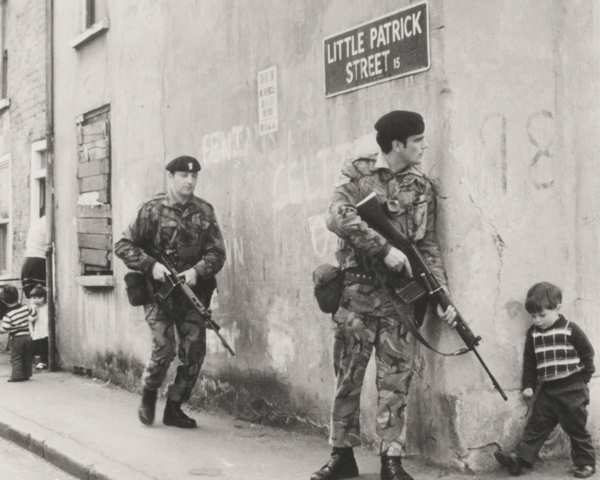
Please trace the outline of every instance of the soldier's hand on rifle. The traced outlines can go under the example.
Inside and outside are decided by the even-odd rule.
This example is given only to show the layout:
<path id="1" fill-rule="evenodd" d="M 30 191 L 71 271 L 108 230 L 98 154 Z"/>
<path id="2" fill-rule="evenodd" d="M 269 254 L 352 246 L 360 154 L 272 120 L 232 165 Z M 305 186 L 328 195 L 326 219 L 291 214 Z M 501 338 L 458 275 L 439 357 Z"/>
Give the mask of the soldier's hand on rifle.
<path id="1" fill-rule="evenodd" d="M 156 262 L 153 267 L 152 272 L 153 279 L 163 282 L 165 281 L 165 277 L 170 274 L 169 270 L 162 264 L 158 262 Z"/>
<path id="2" fill-rule="evenodd" d="M 192 287 L 196 285 L 198 275 L 197 271 L 193 268 L 191 268 L 181 273 L 184 277 L 185 283 Z"/>
<path id="3" fill-rule="evenodd" d="M 443 321 L 448 324 L 451 329 L 456 328 L 456 323 L 455 319 L 457 315 L 457 311 L 453 305 L 449 305 L 445 311 L 443 311 L 441 306 L 439 303 L 436 307 L 438 317 Z M 448 296 L 448 291 L 446 287 L 442 287 L 442 288 Z"/>
<path id="4" fill-rule="evenodd" d="M 384 259 L 384 263 L 392 270 L 397 272 L 401 272 L 406 268 L 406 274 L 411 277 L 413 276 L 412 270 L 408 259 L 404 253 L 394 247 L 391 247 L 390 251 Z"/>

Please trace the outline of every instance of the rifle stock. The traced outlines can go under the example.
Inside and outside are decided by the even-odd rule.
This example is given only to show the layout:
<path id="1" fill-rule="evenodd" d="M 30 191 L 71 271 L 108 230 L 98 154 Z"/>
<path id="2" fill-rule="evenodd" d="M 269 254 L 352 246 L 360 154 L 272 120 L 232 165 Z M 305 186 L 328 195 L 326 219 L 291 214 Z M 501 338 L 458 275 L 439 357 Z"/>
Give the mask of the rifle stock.
<path id="1" fill-rule="evenodd" d="M 507 396 L 481 357 L 476 348 L 479 344 L 481 337 L 474 334 L 450 298 L 441 286 L 431 271 L 425 259 L 414 243 L 394 226 L 382 208 L 374 192 L 356 205 L 359 216 L 374 230 L 390 242 L 390 244 L 402 251 L 409 260 L 415 278 L 428 293 L 431 298 L 445 310 L 452 304 L 456 311 L 456 330 L 470 351 L 474 353 L 494 385 L 504 400 L 508 400 Z"/>

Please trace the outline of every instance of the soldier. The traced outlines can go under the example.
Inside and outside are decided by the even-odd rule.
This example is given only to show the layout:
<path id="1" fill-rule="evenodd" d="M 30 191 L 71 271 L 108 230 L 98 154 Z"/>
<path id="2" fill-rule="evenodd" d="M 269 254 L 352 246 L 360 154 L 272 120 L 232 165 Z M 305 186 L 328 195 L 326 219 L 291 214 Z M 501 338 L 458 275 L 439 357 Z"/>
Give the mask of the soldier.
<path id="1" fill-rule="evenodd" d="M 334 329 L 334 368 L 336 376 L 336 387 L 331 420 L 330 443 L 333 449 L 329 462 L 311 476 L 311 480 L 331 480 L 358 476 L 358 469 L 353 453 L 353 447 L 360 445 L 360 395 L 366 369 L 372 350 L 376 348 L 376 360 L 378 399 L 376 418 L 382 480 L 408 480 L 413 478 L 402 468 L 401 457 L 405 444 L 406 406 L 416 350 L 415 340 L 402 322 L 422 322 L 426 308 L 420 308 L 416 319 L 414 304 L 403 303 L 393 289 L 409 283 L 412 272 L 407 257 L 361 221 L 354 206 L 374 191 L 397 228 L 416 243 L 428 262 L 436 278 L 445 289 L 446 276 L 436 235 L 436 198 L 432 183 L 419 169 L 426 146 L 423 119 L 417 112 L 393 111 L 379 119 L 375 125 L 380 152 L 369 157 L 348 161 L 344 164 L 329 207 L 328 228 L 340 238 L 336 254 L 340 267 L 344 269 L 344 285 L 339 308 L 333 317 Z M 453 328 L 457 311 L 451 306 L 444 312 L 438 305 L 436 314 Z"/>
<path id="2" fill-rule="evenodd" d="M 176 259 L 175 267 L 207 309 L 213 292 L 216 287 L 215 275 L 222 269 L 225 259 L 224 243 L 211 205 L 193 194 L 201 166 L 194 157 L 182 156 L 173 160 L 166 166 L 169 188 L 168 193 L 159 194 L 143 203 L 134 218 L 115 245 L 115 253 L 130 269 L 142 272 L 162 283 L 169 272 L 166 267 L 157 260 L 166 249 L 174 250 Z M 163 418 L 163 424 L 183 428 L 196 428 L 196 422 L 181 410 L 181 404 L 187 401 L 196 382 L 206 353 L 206 331 L 204 322 L 198 312 L 187 299 L 173 292 L 167 299 L 159 303 L 155 300 L 144 306 L 146 320 L 152 330 L 153 342 L 151 356 L 142 377 L 142 400 L 138 412 L 140 422 L 150 426 L 154 420 L 157 392 L 163 383 L 170 364 L 177 352 L 180 360 L 175 379 L 168 387 L 166 405 Z M 178 346 L 175 339 L 175 330 L 177 330 Z"/>

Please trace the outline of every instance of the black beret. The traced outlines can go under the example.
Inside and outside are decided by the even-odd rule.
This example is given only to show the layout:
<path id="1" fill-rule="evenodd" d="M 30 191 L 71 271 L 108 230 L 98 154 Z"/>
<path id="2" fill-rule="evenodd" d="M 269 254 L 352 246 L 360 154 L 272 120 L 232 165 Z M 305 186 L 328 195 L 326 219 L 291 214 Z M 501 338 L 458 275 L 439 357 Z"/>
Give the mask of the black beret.
<path id="1" fill-rule="evenodd" d="M 375 129 L 382 135 L 386 137 L 390 140 L 397 140 L 404 141 L 410 136 L 423 134 L 425 127 L 423 117 L 419 114 L 415 112 L 397 110 L 389 113 L 381 117 L 374 125 Z"/>
<path id="2" fill-rule="evenodd" d="M 166 170 L 172 173 L 177 171 L 182 172 L 189 172 L 196 173 L 200 171 L 201 167 L 198 161 L 194 158 L 190 156 L 180 156 L 167 163 Z"/>

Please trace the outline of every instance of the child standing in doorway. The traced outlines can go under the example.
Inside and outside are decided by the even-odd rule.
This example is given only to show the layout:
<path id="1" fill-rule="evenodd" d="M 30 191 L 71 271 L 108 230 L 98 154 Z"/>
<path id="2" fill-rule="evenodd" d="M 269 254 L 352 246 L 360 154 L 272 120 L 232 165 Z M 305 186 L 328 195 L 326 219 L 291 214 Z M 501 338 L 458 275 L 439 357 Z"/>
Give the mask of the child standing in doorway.
<path id="1" fill-rule="evenodd" d="M 33 343 L 33 356 L 39 356 L 39 362 L 36 366 L 37 371 L 48 368 L 48 315 L 46 302 L 47 298 L 46 288 L 37 286 L 31 290 L 30 295 L 31 301 L 37 311 L 37 316 L 30 317 Z"/>

